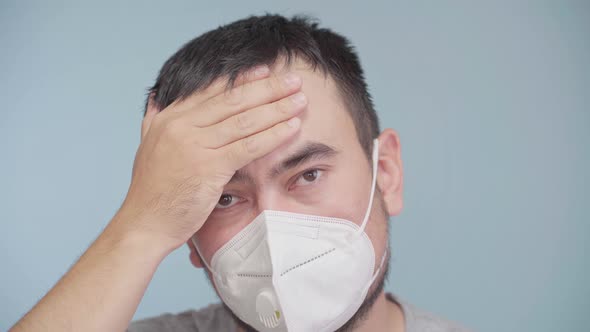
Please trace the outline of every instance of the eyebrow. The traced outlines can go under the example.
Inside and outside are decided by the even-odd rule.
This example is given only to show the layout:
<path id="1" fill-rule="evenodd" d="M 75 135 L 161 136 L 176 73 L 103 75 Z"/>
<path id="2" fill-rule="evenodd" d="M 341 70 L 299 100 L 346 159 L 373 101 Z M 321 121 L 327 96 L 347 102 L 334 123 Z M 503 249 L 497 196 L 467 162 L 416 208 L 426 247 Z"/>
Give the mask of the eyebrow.
<path id="1" fill-rule="evenodd" d="M 310 160 L 322 160 L 330 158 L 341 152 L 336 149 L 323 143 L 312 141 L 310 141 L 305 143 L 302 147 L 298 149 L 284 160 L 277 165 L 270 169 L 267 175 L 269 178 L 273 178 Z M 254 183 L 254 179 L 246 172 L 239 169 L 230 180 L 228 183 L 241 182 Z"/>

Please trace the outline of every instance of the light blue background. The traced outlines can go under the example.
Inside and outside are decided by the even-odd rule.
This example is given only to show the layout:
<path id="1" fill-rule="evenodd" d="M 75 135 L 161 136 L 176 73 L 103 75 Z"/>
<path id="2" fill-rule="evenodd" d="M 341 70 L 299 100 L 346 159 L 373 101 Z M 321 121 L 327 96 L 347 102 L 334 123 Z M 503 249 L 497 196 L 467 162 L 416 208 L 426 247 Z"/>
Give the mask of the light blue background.
<path id="1" fill-rule="evenodd" d="M 393 264 L 388 288 L 418 306 L 482 331 L 583 331 L 590 326 L 589 204 L 590 190 L 590 1 L 402 1 L 345 3 L 341 1 L 159 1 L 100 1 L 94 2 L 2 1 L 0 7 L 0 234 L 0 330 L 6 330 L 44 294 L 74 262 L 115 213 L 126 194 L 139 135 L 145 88 L 152 84 L 161 65 L 183 42 L 219 25 L 249 15 L 269 11 L 285 14 L 306 13 L 318 16 L 323 24 L 351 38 L 359 51 L 383 126 L 395 128 L 400 133 L 405 174 L 405 210 L 392 224 Z M 136 318 L 200 307 L 217 300 L 202 273 L 190 266 L 186 247 L 170 255 L 158 270 L 136 314 Z"/>

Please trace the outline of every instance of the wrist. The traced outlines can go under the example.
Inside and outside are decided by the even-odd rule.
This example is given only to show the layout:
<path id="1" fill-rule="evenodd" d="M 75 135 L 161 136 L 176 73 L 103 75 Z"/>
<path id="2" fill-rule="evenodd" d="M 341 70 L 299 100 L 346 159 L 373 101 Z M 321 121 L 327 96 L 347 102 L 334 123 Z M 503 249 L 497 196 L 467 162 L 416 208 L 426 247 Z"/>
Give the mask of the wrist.
<path id="1" fill-rule="evenodd" d="M 113 218 L 104 231 L 102 236 L 106 237 L 111 247 L 123 247 L 127 250 L 136 251 L 142 253 L 146 258 L 151 257 L 157 259 L 163 259 L 178 247 L 177 245 L 157 232 L 140 227 L 137 225 L 145 224 L 149 224 L 145 219 L 146 217 L 135 214 L 131 214 L 124 210 L 120 210 Z"/>

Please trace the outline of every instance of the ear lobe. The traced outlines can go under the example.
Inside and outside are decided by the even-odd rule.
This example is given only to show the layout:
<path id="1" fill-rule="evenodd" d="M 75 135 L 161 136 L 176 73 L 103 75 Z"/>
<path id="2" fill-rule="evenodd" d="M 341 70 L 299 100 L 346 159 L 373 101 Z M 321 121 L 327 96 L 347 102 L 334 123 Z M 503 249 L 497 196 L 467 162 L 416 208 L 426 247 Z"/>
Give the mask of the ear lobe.
<path id="1" fill-rule="evenodd" d="M 403 167 L 401 157 L 401 148 L 398 134 L 392 129 L 388 128 L 383 131 L 379 137 L 379 157 L 377 181 L 385 203 L 387 211 L 390 216 L 394 216 L 399 214 L 403 206 L 403 199 L 402 195 L 403 187 Z"/>

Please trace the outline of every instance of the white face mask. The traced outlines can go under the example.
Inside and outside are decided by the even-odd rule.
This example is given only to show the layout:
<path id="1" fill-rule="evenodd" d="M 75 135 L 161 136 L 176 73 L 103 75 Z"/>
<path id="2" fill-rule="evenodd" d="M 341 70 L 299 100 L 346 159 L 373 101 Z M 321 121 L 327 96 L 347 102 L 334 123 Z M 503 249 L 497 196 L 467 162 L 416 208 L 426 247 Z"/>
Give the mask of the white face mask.
<path id="1" fill-rule="evenodd" d="M 373 175 L 369 205 L 361 226 L 351 221 L 335 218 L 278 211 L 265 210 L 214 254 L 210 266 L 203 260 L 208 269 L 212 272 L 213 280 L 222 300 L 239 318 L 259 331 L 334 331 L 346 323 L 357 311 L 366 297 L 368 290 L 384 265 L 387 249 L 383 254 L 379 267 L 374 274 L 375 254 L 372 243 L 364 231 L 370 214 L 375 189 L 378 157 L 378 140 L 375 138 L 373 152 Z M 197 242 L 193 236 L 192 240 L 201 257 Z"/>

